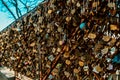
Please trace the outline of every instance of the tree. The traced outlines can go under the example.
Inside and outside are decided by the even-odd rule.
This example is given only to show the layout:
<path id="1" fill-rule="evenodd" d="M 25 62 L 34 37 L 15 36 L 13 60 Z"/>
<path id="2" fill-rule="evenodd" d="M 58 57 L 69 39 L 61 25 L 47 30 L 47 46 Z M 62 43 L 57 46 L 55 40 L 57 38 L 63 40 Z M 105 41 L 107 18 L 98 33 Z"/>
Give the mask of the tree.
<path id="1" fill-rule="evenodd" d="M 11 17 L 15 19 L 15 21 L 18 17 L 19 18 L 24 14 L 28 12 L 32 9 L 37 6 L 38 3 L 44 1 L 42 0 L 0 0 L 0 6 L 1 10 L 0 11 L 8 12 L 10 15 L 9 17 Z"/>

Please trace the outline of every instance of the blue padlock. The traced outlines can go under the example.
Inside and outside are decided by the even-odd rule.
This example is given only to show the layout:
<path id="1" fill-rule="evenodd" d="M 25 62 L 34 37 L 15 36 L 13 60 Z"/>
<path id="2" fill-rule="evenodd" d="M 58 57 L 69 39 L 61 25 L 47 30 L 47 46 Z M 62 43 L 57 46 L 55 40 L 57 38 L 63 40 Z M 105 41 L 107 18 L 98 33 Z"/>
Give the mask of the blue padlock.
<path id="1" fill-rule="evenodd" d="M 81 28 L 79 29 L 81 29 L 85 28 L 86 24 L 85 22 L 82 22 L 79 27 Z"/>
<path id="2" fill-rule="evenodd" d="M 120 53 L 115 56 L 114 57 L 112 60 L 112 63 L 115 63 L 120 64 Z"/>

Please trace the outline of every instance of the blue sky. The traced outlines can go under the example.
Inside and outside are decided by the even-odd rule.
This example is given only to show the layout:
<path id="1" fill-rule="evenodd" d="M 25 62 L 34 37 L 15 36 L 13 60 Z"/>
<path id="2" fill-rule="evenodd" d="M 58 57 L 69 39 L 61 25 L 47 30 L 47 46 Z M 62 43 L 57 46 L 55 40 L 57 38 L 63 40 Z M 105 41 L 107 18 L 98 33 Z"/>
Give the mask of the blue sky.
<path id="1" fill-rule="evenodd" d="M 10 14 L 7 12 L 1 12 L 0 10 L 0 31 L 1 31 L 10 24 L 15 20 L 12 18 L 10 18 Z M 37 5 L 40 1 L 41 2 L 45 0 L 38 0 L 38 1 Z M 14 7 L 13 10 L 14 12 Z"/>
<path id="2" fill-rule="evenodd" d="M 13 22 L 13 19 L 8 17 L 9 15 L 8 14 L 4 12 L 0 12 L 0 31 L 4 29 L 6 27 L 11 23 Z"/>

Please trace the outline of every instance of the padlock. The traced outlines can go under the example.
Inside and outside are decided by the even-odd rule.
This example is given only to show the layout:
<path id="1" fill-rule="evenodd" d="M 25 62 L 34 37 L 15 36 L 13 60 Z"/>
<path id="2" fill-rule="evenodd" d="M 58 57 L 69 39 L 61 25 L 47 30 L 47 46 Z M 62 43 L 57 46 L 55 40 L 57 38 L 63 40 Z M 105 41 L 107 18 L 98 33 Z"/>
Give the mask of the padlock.
<path id="1" fill-rule="evenodd" d="M 92 80 L 94 77 L 99 80 L 99 76 L 102 77 L 105 75 L 111 75 L 111 69 L 114 73 L 114 68 L 117 69 L 117 65 L 114 66 L 114 62 L 116 64 L 117 60 L 115 59 L 118 58 L 113 56 L 116 55 L 119 50 L 119 29 L 118 12 L 119 6 L 118 8 L 118 3 L 113 2 L 109 2 L 106 5 L 107 1 L 93 1 L 89 0 L 85 1 L 68 0 L 63 2 L 62 0 L 57 1 L 55 0 L 50 1 L 46 1 L 40 6 L 29 14 L 21 19 L 17 22 L 12 25 L 13 26 L 2 33 L 0 33 L 0 53 L 2 53 L 2 60 L 0 61 L 4 61 L 4 65 L 9 66 L 7 67 L 12 67 L 17 71 L 23 74 L 32 78 L 33 79 L 37 76 L 39 75 L 40 64 L 42 64 L 42 69 L 41 69 L 43 77 L 44 79 L 44 75 L 48 75 L 47 79 L 67 79 L 65 80 L 71 79 L 76 80 L 76 79 L 80 80 L 80 78 L 83 79 L 88 79 Z M 66 66 L 58 67 L 58 65 L 54 69 L 55 64 L 59 63 L 64 65 Z M 97 65 L 98 63 L 99 65 L 101 60 L 105 65 L 106 66 Z M 107 65 L 110 63 L 115 67 L 112 69 L 111 65 Z M 11 59 L 15 65 L 11 65 Z M 38 49 L 37 47 L 39 43 L 41 45 Z M 52 73 L 50 73 L 46 71 L 50 71 Z M 86 75 L 90 75 L 92 77 L 90 77 Z M 37 9 L 41 8 L 39 11 Z M 60 58 L 57 57 L 60 56 Z M 32 66 L 32 68 L 29 67 Z M 9 59 L 7 58 L 10 57 Z"/>
<path id="2" fill-rule="evenodd" d="M 77 74 L 79 73 L 79 69 L 75 68 L 74 67 L 73 71 L 76 75 Z"/>
<path id="3" fill-rule="evenodd" d="M 108 2 L 107 6 L 108 4 L 108 7 L 113 8 L 115 7 L 115 3 L 113 2 Z"/>
<path id="4" fill-rule="evenodd" d="M 51 14 L 52 12 L 51 8 L 49 11 L 48 9 L 48 14 Z"/>
<path id="5" fill-rule="evenodd" d="M 96 37 L 96 34 L 92 33 L 89 33 L 88 36 L 88 38 L 93 39 L 97 38 Z"/>
<path id="6" fill-rule="evenodd" d="M 78 1 L 76 5 L 78 7 L 80 7 L 81 5 Z"/>
<path id="7" fill-rule="evenodd" d="M 66 71 L 64 71 L 64 75 L 67 77 L 71 76 L 70 75 L 70 73 Z"/>
<path id="8" fill-rule="evenodd" d="M 111 30 L 118 30 L 117 25 L 115 25 L 111 24 L 110 27 Z"/>
<path id="9" fill-rule="evenodd" d="M 107 42 L 109 41 L 111 37 L 109 36 L 103 36 L 103 38 L 102 39 Z"/>
<path id="10" fill-rule="evenodd" d="M 99 6 L 100 2 L 98 0 L 97 2 L 93 2 L 92 4 L 92 8 L 94 8 L 98 6 Z"/>
<path id="11" fill-rule="evenodd" d="M 79 61 L 79 65 L 83 67 L 84 66 L 84 62 L 83 61 Z"/>
<path id="12" fill-rule="evenodd" d="M 69 22 L 71 19 L 71 17 L 66 17 L 66 21 Z"/>
<path id="13" fill-rule="evenodd" d="M 70 66 L 71 62 L 70 60 L 66 60 L 65 62 L 68 66 L 69 64 Z"/>
<path id="14" fill-rule="evenodd" d="M 70 57 L 70 53 L 69 52 L 65 52 L 63 56 L 65 58 L 66 58 Z"/>

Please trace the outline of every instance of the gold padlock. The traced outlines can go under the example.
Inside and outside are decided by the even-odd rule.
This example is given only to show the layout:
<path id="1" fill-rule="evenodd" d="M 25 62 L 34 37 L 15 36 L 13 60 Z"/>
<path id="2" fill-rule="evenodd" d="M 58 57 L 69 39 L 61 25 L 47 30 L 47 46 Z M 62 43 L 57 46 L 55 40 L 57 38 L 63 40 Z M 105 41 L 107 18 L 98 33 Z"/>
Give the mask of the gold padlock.
<path id="1" fill-rule="evenodd" d="M 106 43 L 107 42 L 109 41 L 111 37 L 109 36 L 103 36 L 102 40 L 103 39 Z"/>
<path id="2" fill-rule="evenodd" d="M 117 25 L 111 24 L 110 26 L 110 30 L 118 30 Z"/>
<path id="3" fill-rule="evenodd" d="M 93 39 L 97 38 L 96 37 L 96 34 L 92 33 L 89 33 L 88 36 L 88 38 Z"/>

